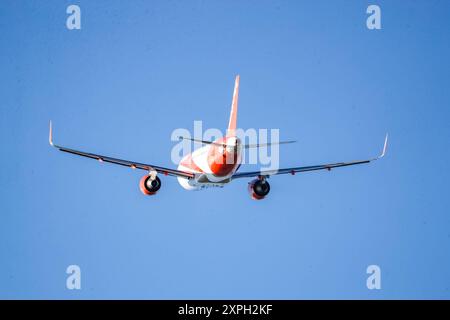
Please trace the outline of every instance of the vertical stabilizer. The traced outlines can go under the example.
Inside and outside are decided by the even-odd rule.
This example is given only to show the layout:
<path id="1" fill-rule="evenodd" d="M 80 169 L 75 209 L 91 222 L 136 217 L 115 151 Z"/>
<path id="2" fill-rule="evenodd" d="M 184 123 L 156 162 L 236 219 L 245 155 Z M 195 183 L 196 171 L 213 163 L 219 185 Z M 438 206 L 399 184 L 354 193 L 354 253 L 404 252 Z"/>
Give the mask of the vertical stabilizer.
<path id="1" fill-rule="evenodd" d="M 235 84 L 234 89 L 230 116 L 229 123 L 227 131 L 227 136 L 234 136 L 235 134 L 236 127 L 237 123 L 238 100 L 239 90 L 239 85 L 240 77 L 241 76 L 237 75 L 235 80 Z"/>

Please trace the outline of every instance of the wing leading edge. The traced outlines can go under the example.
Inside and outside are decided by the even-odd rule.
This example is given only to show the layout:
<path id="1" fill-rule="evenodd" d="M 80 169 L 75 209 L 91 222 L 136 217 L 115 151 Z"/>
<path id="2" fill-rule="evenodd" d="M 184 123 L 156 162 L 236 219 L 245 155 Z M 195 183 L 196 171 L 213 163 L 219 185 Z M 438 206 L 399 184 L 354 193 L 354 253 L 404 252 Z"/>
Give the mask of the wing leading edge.
<path id="1" fill-rule="evenodd" d="M 285 168 L 277 170 L 272 170 L 248 172 L 237 173 L 232 176 L 232 180 L 233 179 L 248 177 L 263 176 L 265 177 L 274 175 L 285 174 L 294 174 L 302 172 L 314 171 L 321 170 L 330 170 L 334 168 L 369 163 L 376 160 L 380 159 L 385 156 L 387 146 L 388 136 L 386 133 L 386 135 L 382 152 L 379 156 L 371 159 L 346 162 L 342 162 L 325 164 L 309 166 L 297 167 Z"/>
<path id="2" fill-rule="evenodd" d="M 173 169 L 157 166 L 115 158 L 98 154 L 86 152 L 65 147 L 57 145 L 53 143 L 52 123 L 50 120 L 49 137 L 49 141 L 50 145 L 60 150 L 61 151 L 89 158 L 94 159 L 100 162 L 106 162 L 128 167 L 134 169 L 139 169 L 149 171 L 147 172 L 155 171 L 162 174 L 167 175 L 178 177 L 183 177 L 189 179 L 194 178 L 194 174 L 191 173 Z"/>

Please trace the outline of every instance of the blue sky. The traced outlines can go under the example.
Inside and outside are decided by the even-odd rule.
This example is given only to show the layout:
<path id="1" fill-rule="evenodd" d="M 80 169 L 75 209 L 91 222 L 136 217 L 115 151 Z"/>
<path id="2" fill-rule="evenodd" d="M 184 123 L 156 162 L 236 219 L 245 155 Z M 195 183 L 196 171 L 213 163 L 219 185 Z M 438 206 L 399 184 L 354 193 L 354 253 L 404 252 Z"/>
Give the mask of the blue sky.
<path id="1" fill-rule="evenodd" d="M 184 1 L 60 1 L 2 1 L 0 5 L 0 97 L 2 150 L 0 184 L 0 298 L 126 298 L 223 298 L 310 299 L 450 298 L 450 223 L 448 185 L 450 76 L 449 1 L 196 1 Z M 238 125 L 243 128 L 279 128 L 282 139 L 298 139 L 298 144 L 281 147 L 281 166 L 292 166 L 358 159 L 379 154 L 386 131 L 391 134 L 387 157 L 371 165 L 270 178 L 272 190 L 267 199 L 257 202 L 249 198 L 246 179 L 237 180 L 224 188 L 193 192 L 184 191 L 173 178 L 164 177 L 162 190 L 154 197 L 142 196 L 137 185 L 143 173 L 58 152 L 48 146 L 48 120 L 53 119 L 56 143 L 132 160 L 170 166 L 171 132 L 177 128 L 193 128 L 193 120 L 203 120 L 204 127 L 226 128 L 234 78 L 239 72 L 241 79 Z M 81 6 L 83 29 L 68 31 L 65 25 L 69 3 Z M 66 268 L 73 263 L 81 266 L 82 290 L 66 290 Z M 381 266 L 382 290 L 366 289 L 366 267 L 372 264 Z M 379 4 L 382 14 L 382 30 L 366 29 L 367 5 Z"/>

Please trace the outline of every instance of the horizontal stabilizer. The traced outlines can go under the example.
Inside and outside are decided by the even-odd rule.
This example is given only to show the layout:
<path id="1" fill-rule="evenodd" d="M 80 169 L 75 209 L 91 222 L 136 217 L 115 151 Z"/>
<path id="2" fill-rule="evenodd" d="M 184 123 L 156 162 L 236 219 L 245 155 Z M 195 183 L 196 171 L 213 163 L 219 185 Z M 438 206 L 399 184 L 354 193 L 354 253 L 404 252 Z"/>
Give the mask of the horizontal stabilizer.
<path id="1" fill-rule="evenodd" d="M 252 148 L 256 148 L 267 147 L 273 145 L 277 145 L 294 143 L 298 141 L 292 140 L 290 141 L 284 141 L 267 143 L 255 144 L 247 144 L 243 145 L 243 148 L 247 149 Z M 178 140 L 187 140 L 204 144 L 210 144 L 227 147 L 228 146 L 227 144 L 214 142 L 212 141 L 207 141 L 199 139 L 184 137 L 180 136 Z"/>
<path id="2" fill-rule="evenodd" d="M 256 148 L 267 147 L 272 145 L 276 145 L 289 144 L 297 142 L 296 140 L 292 140 L 290 141 L 286 141 L 274 142 L 268 143 L 254 144 L 250 144 L 244 145 L 244 148 L 248 149 L 251 148 Z"/>

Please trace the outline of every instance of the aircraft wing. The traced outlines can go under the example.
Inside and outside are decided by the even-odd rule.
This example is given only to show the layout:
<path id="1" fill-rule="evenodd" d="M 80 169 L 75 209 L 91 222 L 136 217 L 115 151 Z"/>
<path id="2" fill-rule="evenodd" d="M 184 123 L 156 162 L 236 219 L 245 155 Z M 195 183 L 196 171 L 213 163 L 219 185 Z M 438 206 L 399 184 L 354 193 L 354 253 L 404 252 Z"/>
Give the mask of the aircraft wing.
<path id="1" fill-rule="evenodd" d="M 266 177 L 274 175 L 285 174 L 291 174 L 293 175 L 297 173 L 304 172 L 322 170 L 330 170 L 334 168 L 361 164 L 365 164 L 382 158 L 385 154 L 387 146 L 388 135 L 386 135 L 382 152 L 378 157 L 370 159 L 364 160 L 360 160 L 347 162 L 343 162 L 324 164 L 310 166 L 296 167 L 286 168 L 275 170 L 271 170 L 248 172 L 237 173 L 232 176 L 232 180 L 233 179 L 248 177 L 254 177 L 259 176 Z"/>
<path id="2" fill-rule="evenodd" d="M 194 177 L 193 173 L 178 170 L 147 164 L 126 160 L 111 157 L 98 154 L 81 151 L 60 146 L 53 143 L 52 130 L 52 124 L 50 121 L 49 140 L 50 145 L 60 150 L 61 151 L 89 158 L 94 159 L 100 162 L 106 162 L 128 167 L 134 169 L 138 169 L 145 170 L 149 172 L 154 170 L 155 171 L 162 174 L 190 179 Z"/>

